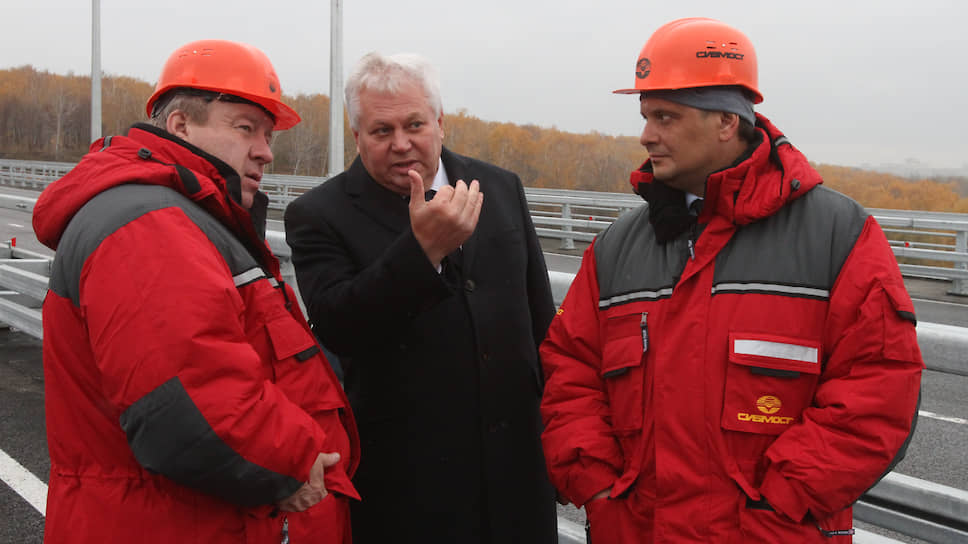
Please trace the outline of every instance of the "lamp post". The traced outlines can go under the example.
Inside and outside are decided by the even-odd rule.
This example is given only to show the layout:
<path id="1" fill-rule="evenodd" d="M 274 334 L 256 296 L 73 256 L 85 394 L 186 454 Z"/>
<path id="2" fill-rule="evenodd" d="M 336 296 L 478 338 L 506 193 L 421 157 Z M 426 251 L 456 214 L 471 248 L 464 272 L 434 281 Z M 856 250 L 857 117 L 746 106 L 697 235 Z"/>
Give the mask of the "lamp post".
<path id="1" fill-rule="evenodd" d="M 331 0 L 330 96 L 330 112 L 328 162 L 328 172 L 330 176 L 335 175 L 343 171 L 344 167 L 343 151 L 344 147 L 343 128 L 342 38 L 342 0 Z"/>
<path id="2" fill-rule="evenodd" d="M 92 59 L 91 82 L 91 142 L 95 141 L 101 137 L 101 78 L 100 55 L 100 0 L 92 0 Z"/>

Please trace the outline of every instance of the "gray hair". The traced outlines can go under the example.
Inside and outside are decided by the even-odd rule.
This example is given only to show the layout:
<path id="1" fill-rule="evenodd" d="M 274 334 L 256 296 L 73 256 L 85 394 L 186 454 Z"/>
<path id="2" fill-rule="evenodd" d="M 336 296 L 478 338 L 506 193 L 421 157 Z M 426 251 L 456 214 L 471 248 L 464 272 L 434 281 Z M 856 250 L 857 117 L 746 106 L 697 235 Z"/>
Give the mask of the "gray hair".
<path id="1" fill-rule="evenodd" d="M 203 124 L 207 122 L 209 105 L 210 101 L 200 96 L 179 92 L 175 90 L 165 95 L 157 102 L 149 119 L 149 123 L 158 128 L 166 130 L 168 117 L 177 110 L 183 111 L 189 119 L 196 123 Z"/>
<path id="2" fill-rule="evenodd" d="M 167 125 L 167 118 L 176 110 L 182 111 L 194 122 L 201 124 L 207 123 L 210 104 L 215 101 L 246 104 L 258 107 L 275 123 L 276 119 L 275 115 L 260 104 L 244 98 L 226 93 L 186 87 L 179 87 L 165 93 L 155 102 L 149 122 L 156 127 L 165 129 Z"/>
<path id="3" fill-rule="evenodd" d="M 360 110 L 360 94 L 363 89 L 379 92 L 397 93 L 407 83 L 415 83 L 422 87 L 429 106 L 433 111 L 435 118 L 439 118 L 442 112 L 439 78 L 436 68 L 425 58 L 415 54 L 400 54 L 385 56 L 372 51 L 360 59 L 347 80 L 344 94 L 351 129 L 355 132 L 359 130 Z"/>

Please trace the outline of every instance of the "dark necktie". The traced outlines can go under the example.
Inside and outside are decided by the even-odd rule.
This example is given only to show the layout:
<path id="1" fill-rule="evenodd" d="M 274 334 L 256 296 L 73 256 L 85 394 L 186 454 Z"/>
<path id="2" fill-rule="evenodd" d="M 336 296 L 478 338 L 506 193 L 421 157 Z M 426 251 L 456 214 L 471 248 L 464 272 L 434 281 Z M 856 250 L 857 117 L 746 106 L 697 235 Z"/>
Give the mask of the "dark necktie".
<path id="1" fill-rule="evenodd" d="M 698 217 L 701 213 L 703 208 L 704 199 L 698 198 L 691 203 L 689 207 L 689 211 L 690 215 Z"/>
<path id="2" fill-rule="evenodd" d="M 433 199 L 435 194 L 436 194 L 436 190 L 432 189 L 431 189 L 427 191 L 426 191 L 424 197 L 425 195 L 425 201 L 429 201 Z"/>

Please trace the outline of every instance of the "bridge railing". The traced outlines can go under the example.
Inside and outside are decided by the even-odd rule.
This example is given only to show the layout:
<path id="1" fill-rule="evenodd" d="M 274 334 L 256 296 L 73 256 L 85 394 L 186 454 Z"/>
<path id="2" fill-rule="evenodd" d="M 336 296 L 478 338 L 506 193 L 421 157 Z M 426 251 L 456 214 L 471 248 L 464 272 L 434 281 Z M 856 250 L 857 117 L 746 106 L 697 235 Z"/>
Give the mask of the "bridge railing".
<path id="1" fill-rule="evenodd" d="M 7 244 L 0 244 L 0 323 L 20 330 L 38 339 L 42 338 L 41 304 L 46 294 L 50 273 L 51 260 L 48 256 L 17 248 Z"/>
<path id="2" fill-rule="evenodd" d="M 34 189 L 42 189 L 52 181 L 61 177 L 73 168 L 74 163 L 12 160 L 4 159 L 0 161 L 0 184 L 4 185 Z"/>
<path id="3" fill-rule="evenodd" d="M 968 214 L 878 209 L 870 211 L 885 230 L 902 272 L 906 275 L 944 279 L 953 282 L 949 293 L 968 296 Z M 642 200 L 634 194 L 533 188 L 526 188 L 526 194 L 536 230 L 541 237 L 559 239 L 561 249 L 575 249 L 575 242 L 589 242 L 624 212 L 642 205 Z M 40 189 L 69 171 L 74 163 L 7 160 L 0 160 L 0 185 Z M 282 210 L 296 197 L 327 179 L 322 177 L 267 174 L 262 180 L 261 188 L 269 196 L 271 209 Z"/>
<path id="4" fill-rule="evenodd" d="M 968 492 L 891 472 L 855 504 L 855 518 L 873 525 L 932 542 L 968 542 Z M 0 243 L 0 321 L 39 339 L 43 336 L 40 307 L 46 291 L 50 273 L 51 258 Z M 955 372 L 968 375 L 968 365 L 962 355 L 968 351 L 968 336 L 962 328 L 950 327 L 953 336 L 947 338 L 933 334 L 922 322 L 918 326 L 918 339 L 924 351 L 934 353 L 936 348 L 926 348 L 927 344 L 946 344 L 953 360 L 943 363 L 951 366 Z M 270 231 L 267 238 L 274 252 L 280 259 L 284 276 L 292 285 L 296 285 L 291 264 L 291 253 L 282 232 Z M 560 303 L 575 275 L 567 273 L 549 272 L 556 304 Z M 558 534 L 564 543 L 576 544 L 585 542 L 582 531 L 564 519 Z M 863 538 L 856 538 L 857 543 L 885 541 L 865 533 Z M 929 363 L 935 363 L 938 359 L 929 359 Z"/>

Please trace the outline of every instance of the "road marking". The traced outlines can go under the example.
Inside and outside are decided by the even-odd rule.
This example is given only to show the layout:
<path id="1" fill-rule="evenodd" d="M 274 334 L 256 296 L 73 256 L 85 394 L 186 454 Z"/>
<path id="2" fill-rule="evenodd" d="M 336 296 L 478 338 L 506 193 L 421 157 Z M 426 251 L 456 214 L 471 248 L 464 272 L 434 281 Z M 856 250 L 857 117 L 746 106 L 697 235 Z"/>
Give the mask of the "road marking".
<path id="1" fill-rule="evenodd" d="M 912 301 L 943 305 L 955 306 L 964 308 L 965 304 L 945 301 L 934 300 L 928 299 L 912 298 Z"/>
<path id="2" fill-rule="evenodd" d="M 943 416 L 932 412 L 924 411 L 919 411 L 919 416 L 925 417 L 938 420 L 943 421 L 959 424 L 968 424 L 968 420 L 960 418 L 955 417 Z"/>
<path id="3" fill-rule="evenodd" d="M 22 225 L 14 223 L 8 223 L 8 226 L 11 226 L 17 228 L 25 228 L 24 225 Z"/>
<path id="4" fill-rule="evenodd" d="M 23 498 L 42 515 L 46 517 L 46 505 L 48 486 L 15 460 L 7 455 L 4 451 L 0 449 L 0 479 L 10 487 Z M 968 420 L 954 417 L 943 416 L 927 411 L 919 411 L 919 416 L 960 424 L 968 424 Z M 559 518 L 559 523 L 565 518 Z"/>
<path id="5" fill-rule="evenodd" d="M 14 459 L 8 456 L 4 451 L 0 449 L 0 479 L 22 497 L 42 515 L 46 517 L 47 485 Z"/>

